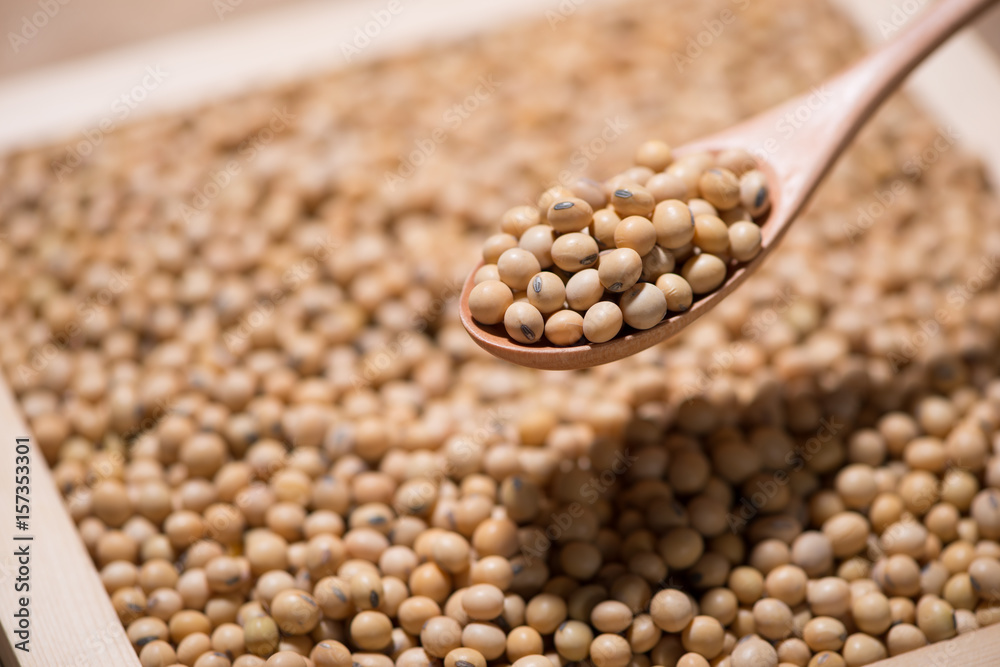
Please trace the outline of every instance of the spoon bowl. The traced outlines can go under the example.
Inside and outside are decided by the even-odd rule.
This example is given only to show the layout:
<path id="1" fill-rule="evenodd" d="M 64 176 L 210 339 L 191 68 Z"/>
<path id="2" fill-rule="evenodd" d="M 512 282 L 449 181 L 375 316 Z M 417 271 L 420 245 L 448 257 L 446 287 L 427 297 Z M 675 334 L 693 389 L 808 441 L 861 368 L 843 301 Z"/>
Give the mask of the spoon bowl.
<path id="1" fill-rule="evenodd" d="M 478 263 L 465 282 L 460 301 L 460 315 L 462 323 L 478 345 L 498 358 L 520 365 L 545 370 L 576 370 L 604 364 L 630 356 L 674 336 L 713 308 L 741 284 L 752 274 L 776 245 L 787 226 L 788 218 L 781 224 L 781 192 L 771 188 L 771 205 L 765 220 L 761 221 L 761 249 L 757 256 L 748 262 L 730 261 L 726 279 L 715 291 L 702 295 L 696 295 L 690 308 L 683 312 L 669 312 L 663 320 L 649 329 L 637 330 L 623 325 L 623 332 L 610 341 L 603 343 L 587 343 L 568 346 L 556 346 L 544 340 L 530 346 L 515 342 L 507 335 L 503 325 L 484 325 L 474 320 L 468 305 L 469 295 L 475 284 L 474 276 L 483 263 Z M 706 142 L 697 143 L 674 150 L 678 156 L 707 149 Z M 773 171 L 766 162 L 757 164 L 768 178 L 769 184 L 773 182 Z"/>
<path id="2" fill-rule="evenodd" d="M 952 35 L 999 0 L 939 0 L 919 17 L 912 28 L 823 84 L 742 123 L 673 150 L 676 156 L 705 151 L 714 152 L 736 148 L 746 150 L 756 158 L 758 167 L 767 177 L 771 203 L 766 219 L 760 222 L 761 250 L 753 260 L 743 263 L 730 262 L 725 281 L 713 292 L 695 297 L 691 307 L 683 313 L 669 312 L 662 321 L 646 331 L 626 328 L 613 339 L 602 344 L 588 343 L 562 347 L 543 341 L 530 345 L 519 344 L 508 337 L 502 325 L 485 326 L 473 320 L 468 303 L 478 265 L 468 277 L 461 295 L 460 318 L 476 344 L 497 357 L 519 365 L 547 370 L 575 370 L 599 365 L 625 358 L 676 335 L 723 300 L 757 270 L 786 233 L 835 162 L 866 121 L 916 66 Z"/>

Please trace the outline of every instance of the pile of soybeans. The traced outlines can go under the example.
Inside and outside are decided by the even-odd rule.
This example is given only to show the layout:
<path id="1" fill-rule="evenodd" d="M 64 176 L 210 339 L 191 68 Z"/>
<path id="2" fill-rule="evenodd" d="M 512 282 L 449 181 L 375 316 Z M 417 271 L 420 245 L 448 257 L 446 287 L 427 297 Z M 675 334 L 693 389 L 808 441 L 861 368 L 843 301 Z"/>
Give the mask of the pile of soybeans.
<path id="1" fill-rule="evenodd" d="M 821 2 L 697 0 L 626 0 L 548 16 L 469 39 L 175 115 L 137 121 L 110 134 L 79 163 L 72 157 L 81 139 L 6 156 L 0 167 L 0 362 L 143 667 L 440 667 L 653 667 L 855 667 L 944 640 L 968 647 L 971 631 L 1000 620 L 1000 296 L 996 293 L 1000 210 L 977 162 L 905 99 L 897 96 L 874 118 L 760 272 L 677 339 L 610 365 L 574 373 L 540 373 L 497 361 L 478 349 L 458 322 L 459 287 L 508 208 L 530 204 L 569 175 L 605 180 L 625 168 L 648 136 L 678 146 L 811 88 L 862 51 L 847 22 Z M 689 45 L 723 9 L 736 14 L 723 33 L 694 53 Z"/>

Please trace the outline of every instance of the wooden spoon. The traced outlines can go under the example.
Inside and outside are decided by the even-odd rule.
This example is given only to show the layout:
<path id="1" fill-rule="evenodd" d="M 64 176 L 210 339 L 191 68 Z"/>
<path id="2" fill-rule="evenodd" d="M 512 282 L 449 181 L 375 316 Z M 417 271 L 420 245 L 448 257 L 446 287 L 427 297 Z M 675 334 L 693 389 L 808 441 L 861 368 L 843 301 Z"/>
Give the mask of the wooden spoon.
<path id="1" fill-rule="evenodd" d="M 461 321 L 477 344 L 491 354 L 516 364 L 547 370 L 571 370 L 595 366 L 627 357 L 675 335 L 718 304 L 752 274 L 777 245 L 846 146 L 872 114 L 918 64 L 955 33 L 999 0 L 940 0 L 924 12 L 907 31 L 830 80 L 800 96 L 733 127 L 676 149 L 674 154 L 742 148 L 754 154 L 769 183 L 771 206 L 767 219 L 761 223 L 762 248 L 756 259 L 730 269 L 727 279 L 718 290 L 698 298 L 687 312 L 669 316 L 651 329 L 624 334 L 606 343 L 558 347 L 543 342 L 528 346 L 511 341 L 501 325 L 483 326 L 473 320 L 467 303 L 473 286 L 475 270 L 467 280 L 460 300 Z"/>

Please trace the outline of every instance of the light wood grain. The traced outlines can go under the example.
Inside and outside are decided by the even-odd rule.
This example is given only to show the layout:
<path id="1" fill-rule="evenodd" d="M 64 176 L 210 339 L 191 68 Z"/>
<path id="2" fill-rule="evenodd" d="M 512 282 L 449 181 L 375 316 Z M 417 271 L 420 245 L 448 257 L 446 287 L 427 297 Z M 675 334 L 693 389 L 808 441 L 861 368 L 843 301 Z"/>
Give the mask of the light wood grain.
<path id="1" fill-rule="evenodd" d="M 824 84 L 736 126 L 676 149 L 675 154 L 736 148 L 749 149 L 761 162 L 760 167 L 768 177 L 772 205 L 767 219 L 762 225 L 762 250 L 752 262 L 731 267 L 728 278 L 717 291 L 699 298 L 687 312 L 671 315 L 649 330 L 635 331 L 605 343 L 559 347 L 542 342 L 527 347 L 507 337 L 502 327 L 485 327 L 474 321 L 467 305 L 475 273 L 469 275 L 463 290 L 460 308 L 461 321 L 479 347 L 504 360 L 525 366 L 548 370 L 573 370 L 596 366 L 630 356 L 675 335 L 716 306 L 756 271 L 778 244 L 838 158 L 864 124 L 915 67 L 950 37 L 999 0 L 941 0 L 917 19 L 910 29 Z"/>
<path id="2" fill-rule="evenodd" d="M 1000 664 L 1000 625 L 994 625 L 907 653 L 874 663 L 869 667 L 995 667 Z"/>
<path id="3" fill-rule="evenodd" d="M 31 588 L 30 593 L 31 633 L 29 654 L 14 650 L 12 645 L 19 640 L 12 634 L 11 622 L 20 594 L 14 591 L 17 565 L 13 557 L 15 524 L 14 511 L 15 438 L 30 436 L 5 380 L 0 376 L 0 549 L 0 621 L 4 629 L 0 641 L 0 663 L 5 667 L 137 667 L 140 663 L 112 606 L 91 559 L 62 501 L 41 451 L 31 443 L 31 486 L 29 531 L 25 532 L 35 538 L 30 543 Z"/>

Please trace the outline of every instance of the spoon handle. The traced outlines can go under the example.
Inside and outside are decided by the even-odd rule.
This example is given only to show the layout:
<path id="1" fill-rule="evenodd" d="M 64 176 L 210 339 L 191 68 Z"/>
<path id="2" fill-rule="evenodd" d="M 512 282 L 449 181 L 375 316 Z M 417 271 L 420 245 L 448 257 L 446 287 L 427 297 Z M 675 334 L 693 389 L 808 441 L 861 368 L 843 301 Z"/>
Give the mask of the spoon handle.
<path id="1" fill-rule="evenodd" d="M 892 26 L 901 32 L 894 38 L 830 80 L 797 97 L 702 142 L 704 147 L 743 146 L 767 163 L 780 184 L 781 194 L 776 218 L 784 223 L 793 220 L 836 160 L 867 120 L 908 75 L 914 69 L 946 40 L 999 0 L 940 0 L 911 21 L 913 25 Z"/>

